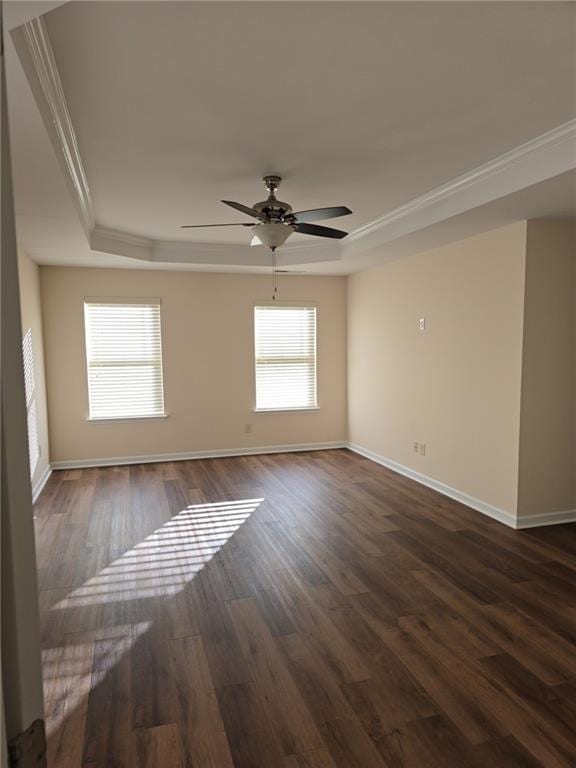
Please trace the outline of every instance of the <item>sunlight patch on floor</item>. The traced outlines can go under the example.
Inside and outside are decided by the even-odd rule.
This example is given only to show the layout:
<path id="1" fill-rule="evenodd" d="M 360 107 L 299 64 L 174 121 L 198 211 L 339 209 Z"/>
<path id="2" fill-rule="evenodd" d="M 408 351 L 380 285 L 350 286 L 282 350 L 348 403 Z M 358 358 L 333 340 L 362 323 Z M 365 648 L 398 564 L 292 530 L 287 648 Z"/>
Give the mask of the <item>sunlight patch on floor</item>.
<path id="1" fill-rule="evenodd" d="M 105 567 L 102 571 L 53 606 L 59 610 L 118 601 L 174 595 L 182 589 L 226 543 L 265 499 L 257 498 L 244 500 L 190 505 L 168 521 L 144 540 Z"/>
<path id="2" fill-rule="evenodd" d="M 108 672 L 126 655 L 139 639 L 151 627 L 151 622 L 141 622 L 137 624 L 117 626 L 110 630 L 112 636 L 106 637 L 104 631 L 101 636 L 96 632 L 88 632 L 69 635 L 66 642 L 59 646 L 43 649 L 42 656 L 47 736 L 54 734 L 81 705 L 85 706 L 89 692 L 99 684 Z M 98 664 L 94 664 L 96 644 L 98 648 Z"/>

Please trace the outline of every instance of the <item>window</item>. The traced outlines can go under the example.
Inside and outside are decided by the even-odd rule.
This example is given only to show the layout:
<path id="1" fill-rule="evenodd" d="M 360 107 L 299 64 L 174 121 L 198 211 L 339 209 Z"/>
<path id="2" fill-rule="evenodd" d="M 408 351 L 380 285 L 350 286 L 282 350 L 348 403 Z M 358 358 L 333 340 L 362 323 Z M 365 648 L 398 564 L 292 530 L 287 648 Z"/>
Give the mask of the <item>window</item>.
<path id="1" fill-rule="evenodd" d="M 28 447 L 29 453 L 30 476 L 32 479 L 40 456 L 40 450 L 38 436 L 38 427 L 36 403 L 36 393 L 34 371 L 34 356 L 32 338 L 32 330 L 28 329 L 23 339 L 22 346 L 23 355 L 24 377 L 27 418 Z"/>
<path id="2" fill-rule="evenodd" d="M 164 406 L 161 337 L 160 305 L 158 300 L 120 301 L 86 301 L 84 305 L 90 419 L 114 419 L 164 416 Z"/>
<path id="3" fill-rule="evenodd" d="M 313 408 L 317 406 L 316 383 L 316 306 L 292 306 L 272 305 L 255 307 L 256 404 L 256 410 L 292 409 Z"/>

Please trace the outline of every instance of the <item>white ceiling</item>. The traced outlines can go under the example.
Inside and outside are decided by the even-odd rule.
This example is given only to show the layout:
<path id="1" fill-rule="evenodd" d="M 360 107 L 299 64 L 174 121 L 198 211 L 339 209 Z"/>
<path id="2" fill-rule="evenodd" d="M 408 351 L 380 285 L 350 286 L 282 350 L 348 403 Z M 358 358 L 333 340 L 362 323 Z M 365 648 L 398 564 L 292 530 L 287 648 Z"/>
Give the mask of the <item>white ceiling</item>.
<path id="1" fill-rule="evenodd" d="M 355 215 L 329 223 L 352 231 L 576 117 L 576 3 L 299 2 L 69 2 L 45 15 L 45 20 L 88 181 L 98 226 L 154 240 L 245 244 L 249 234 L 243 228 L 180 230 L 180 224 L 246 220 L 218 202 L 222 197 L 250 204 L 263 198 L 260 176 L 275 171 L 285 178 L 279 197 L 299 209 L 337 204 L 350 205 Z M 9 89 L 19 235 L 24 247 L 43 263 L 127 265 L 126 257 L 90 252 L 39 113 L 17 59 L 9 52 Z M 508 195 L 503 187 L 490 202 L 433 224 L 361 254 L 302 267 L 310 271 L 338 274 L 524 217 L 576 215 L 575 174 L 559 174 Z M 214 258 L 214 264 L 177 264 L 177 268 L 231 268 Z M 310 250 L 313 239 L 294 235 L 289 241 Z M 235 269 L 250 263 L 239 248 Z M 132 260 L 132 266 L 153 266 Z"/>

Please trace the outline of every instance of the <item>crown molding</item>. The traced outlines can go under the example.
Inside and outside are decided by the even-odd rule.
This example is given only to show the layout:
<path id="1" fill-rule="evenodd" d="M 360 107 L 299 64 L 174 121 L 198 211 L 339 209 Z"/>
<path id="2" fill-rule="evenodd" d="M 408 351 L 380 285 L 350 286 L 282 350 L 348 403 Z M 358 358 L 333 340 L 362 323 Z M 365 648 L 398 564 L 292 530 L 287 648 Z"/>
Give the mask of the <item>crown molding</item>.
<path id="1" fill-rule="evenodd" d="M 153 261 L 152 245 L 152 241 L 146 238 L 136 236 L 128 233 L 112 230 L 95 225 L 88 235 L 89 245 L 92 250 L 110 254 L 123 256 L 148 261 Z"/>
<path id="2" fill-rule="evenodd" d="M 12 36 L 19 53 L 49 135 L 65 173 L 82 224 L 87 235 L 92 231 L 95 221 L 91 195 L 78 144 L 46 25 L 42 17 L 37 17 L 23 24 L 12 32 Z"/>
<path id="3" fill-rule="evenodd" d="M 388 212 L 354 231 L 342 241 L 336 241 L 287 245 L 277 252 L 277 266 L 285 266 L 339 260 L 360 254 L 538 183 L 576 167 L 576 118 L 563 124 Z M 152 262 L 186 263 L 232 266 L 270 266 L 270 255 L 265 249 L 236 244 L 157 240 L 101 227 L 96 221 L 90 191 L 77 140 L 45 22 L 39 17 L 25 23 L 11 33 L 47 130 L 64 172 L 91 250 Z"/>
<path id="4" fill-rule="evenodd" d="M 96 220 L 89 187 L 77 140 L 46 25 L 42 18 L 38 17 L 13 30 L 12 37 L 30 84 L 46 128 L 63 170 L 90 247 L 95 251 L 151 262 L 186 263 L 226 266 L 270 266 L 270 253 L 263 248 L 246 245 L 157 240 L 100 226 Z M 286 246 L 277 256 L 277 263 L 279 267 L 326 261 L 336 261 L 342 257 L 338 242 Z"/>
<path id="5" fill-rule="evenodd" d="M 346 254 L 361 252 L 398 238 L 545 180 L 576 167 L 576 119 L 573 119 L 517 147 L 466 173 L 415 198 L 352 232 L 342 243 Z"/>
<path id="6" fill-rule="evenodd" d="M 246 266 L 260 266 L 269 267 L 271 262 L 270 252 L 266 248 L 232 243 L 228 244 L 200 243 L 184 241 L 169 241 L 159 240 L 152 243 L 153 260 L 161 262 L 187 262 L 211 264 Z M 341 251 L 337 243 L 325 243 L 321 242 L 308 245 L 299 245 L 287 246 L 278 251 L 276 260 L 278 267 L 328 261 L 341 260 Z"/>
<path id="7" fill-rule="evenodd" d="M 96 225 L 89 235 L 89 243 L 92 250 L 151 262 L 186 263 L 227 266 L 270 266 L 270 254 L 265 248 L 246 245 L 203 243 L 180 241 L 153 240 L 106 228 Z M 338 260 L 342 257 L 338 245 L 321 243 L 308 247 L 299 246 L 284 248 L 277 256 L 278 267 Z"/>

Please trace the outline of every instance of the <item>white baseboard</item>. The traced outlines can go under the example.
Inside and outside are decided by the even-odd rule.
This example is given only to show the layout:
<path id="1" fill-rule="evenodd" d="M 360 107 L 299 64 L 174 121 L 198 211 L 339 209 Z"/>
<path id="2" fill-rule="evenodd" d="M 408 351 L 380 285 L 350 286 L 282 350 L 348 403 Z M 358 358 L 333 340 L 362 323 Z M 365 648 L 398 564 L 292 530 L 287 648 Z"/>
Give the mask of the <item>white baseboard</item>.
<path id="1" fill-rule="evenodd" d="M 252 455 L 339 449 L 347 447 L 347 443 L 343 441 L 336 442 L 314 443 L 281 445 L 205 451 L 170 453 L 164 454 L 116 457 L 95 459 L 56 461 L 51 463 L 54 470 L 68 469 L 129 465 L 134 464 L 170 462 L 174 461 L 228 457 Z"/>
<path id="2" fill-rule="evenodd" d="M 280 453 L 315 451 L 346 448 L 373 461 L 482 513 L 514 529 L 520 529 L 565 523 L 576 522 L 576 510 L 572 510 L 528 516 L 517 519 L 515 515 L 493 506 L 414 470 L 353 443 L 342 441 L 336 442 L 293 444 L 207 451 L 186 452 L 137 456 L 129 456 L 94 459 L 57 461 L 48 466 L 40 479 L 33 488 L 33 502 L 37 500 L 53 470 L 76 469 L 189 460 Z"/>
<path id="3" fill-rule="evenodd" d="M 42 475 L 37 482 L 33 485 L 32 490 L 32 502 L 35 503 L 40 495 L 43 489 L 52 473 L 53 469 L 52 465 L 50 463 L 46 468 Z"/>
<path id="4" fill-rule="evenodd" d="M 512 528 L 517 528 L 516 516 L 504 510 L 495 507 L 483 501 L 470 496 L 456 489 L 405 466 L 377 454 L 356 444 L 348 442 L 347 447 L 352 451 L 432 489 L 488 516 Z"/>
<path id="5" fill-rule="evenodd" d="M 576 522 L 576 509 L 563 511 L 525 516 L 519 516 L 517 523 L 517 528 L 522 529 Z"/>

